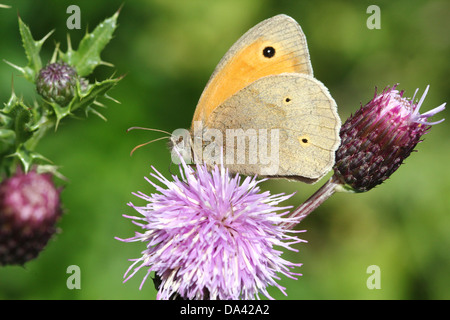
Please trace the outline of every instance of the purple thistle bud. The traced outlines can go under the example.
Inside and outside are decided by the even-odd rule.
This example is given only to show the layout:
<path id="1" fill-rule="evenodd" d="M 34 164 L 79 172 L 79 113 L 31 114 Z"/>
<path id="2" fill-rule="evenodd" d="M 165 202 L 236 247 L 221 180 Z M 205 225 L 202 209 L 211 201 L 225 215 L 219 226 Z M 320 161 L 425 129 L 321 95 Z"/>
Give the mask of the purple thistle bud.
<path id="1" fill-rule="evenodd" d="M 414 103 L 414 99 L 418 89 L 411 100 L 403 97 L 403 91 L 400 92 L 394 88 L 387 88 L 379 95 L 375 95 L 374 99 L 360 109 L 344 123 L 340 131 L 341 145 L 336 153 L 335 175 L 341 182 L 354 191 L 359 192 L 365 192 L 386 180 L 390 175 L 396 171 L 403 162 L 410 154 L 418 143 L 422 141 L 421 137 L 434 125 L 443 121 L 429 122 L 428 119 L 445 109 L 445 103 L 434 109 L 423 114 L 418 113 L 428 91 L 428 85 L 419 102 Z"/>
<path id="2" fill-rule="evenodd" d="M 294 279 L 298 275 L 290 270 L 301 265 L 281 259 L 282 248 L 295 251 L 290 245 L 304 241 L 286 233 L 300 231 L 289 231 L 283 224 L 296 220 L 285 217 L 286 213 L 276 213 L 289 208 L 276 205 L 290 197 L 282 194 L 272 195 L 268 192 L 260 192 L 258 180 L 248 177 L 242 181 L 239 175 L 231 177 L 223 167 L 214 167 L 210 173 L 206 165 L 197 165 L 195 169 L 182 162 L 181 179 L 173 175 L 173 181 L 169 181 L 155 169 L 151 176 L 166 187 L 159 186 L 147 179 L 149 183 L 155 187 L 157 191 L 149 196 L 139 191 L 135 195 L 149 203 L 141 207 L 128 204 L 143 216 L 141 217 L 126 216 L 145 231 L 127 239 L 117 239 L 126 242 L 146 242 L 146 248 L 125 273 L 126 281 L 142 268 L 147 268 L 147 273 L 142 282 L 141 288 L 151 271 L 155 271 L 155 284 L 158 290 L 157 299 L 250 299 L 257 298 L 260 293 L 271 299 L 267 290 L 267 286 L 276 286 L 285 294 L 285 289 L 276 282 L 279 273 Z"/>
<path id="3" fill-rule="evenodd" d="M 22 265 L 26 262 L 38 256 L 56 230 L 55 225 L 61 214 L 60 203 L 60 191 L 55 188 L 50 174 L 39 174 L 34 171 L 27 173 L 18 172 L 13 176 L 3 181 L 0 185 L 0 265 Z"/>
<path id="4" fill-rule="evenodd" d="M 66 105 L 71 101 L 74 96 L 76 88 L 76 83 L 78 76 L 74 68 L 70 67 L 67 63 L 60 62 L 49 64 L 44 68 L 40 70 L 36 80 L 36 88 L 38 93 L 44 98 L 52 102 L 55 102 L 62 106 Z"/>

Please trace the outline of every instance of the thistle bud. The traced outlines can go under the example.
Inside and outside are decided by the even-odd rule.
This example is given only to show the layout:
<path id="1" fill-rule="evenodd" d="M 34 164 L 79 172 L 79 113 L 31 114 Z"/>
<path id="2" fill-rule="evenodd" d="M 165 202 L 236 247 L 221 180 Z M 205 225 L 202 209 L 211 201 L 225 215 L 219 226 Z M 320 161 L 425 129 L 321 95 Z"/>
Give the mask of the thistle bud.
<path id="1" fill-rule="evenodd" d="M 27 173 L 18 172 L 13 176 L 3 181 L 0 185 L 0 265 L 13 265 L 17 264 L 22 265 L 26 262 L 38 256 L 56 230 L 55 225 L 61 214 L 60 199 L 60 191 L 55 188 L 50 174 L 39 174 L 34 171 Z"/>
<path id="2" fill-rule="evenodd" d="M 435 124 L 442 122 L 445 119 L 435 122 L 427 122 L 428 118 L 445 109 L 445 103 L 434 109 L 423 114 L 418 113 L 428 91 L 428 86 L 418 103 L 414 103 L 414 97 L 410 99 L 403 97 L 403 91 L 400 92 L 394 88 L 387 88 L 379 95 L 375 95 L 374 99 L 360 109 L 344 123 L 340 131 L 341 145 L 336 153 L 336 161 L 334 169 L 336 177 L 349 188 L 356 192 L 365 192 L 380 184 L 392 175 L 409 155 L 420 141 L 422 136 Z"/>
<path id="3" fill-rule="evenodd" d="M 55 102 L 62 106 L 66 105 L 71 101 L 74 96 L 76 88 L 76 84 L 78 76 L 74 68 L 65 63 L 58 62 L 49 64 L 44 68 L 39 71 L 36 82 L 37 92 L 44 98 L 52 102 Z"/>

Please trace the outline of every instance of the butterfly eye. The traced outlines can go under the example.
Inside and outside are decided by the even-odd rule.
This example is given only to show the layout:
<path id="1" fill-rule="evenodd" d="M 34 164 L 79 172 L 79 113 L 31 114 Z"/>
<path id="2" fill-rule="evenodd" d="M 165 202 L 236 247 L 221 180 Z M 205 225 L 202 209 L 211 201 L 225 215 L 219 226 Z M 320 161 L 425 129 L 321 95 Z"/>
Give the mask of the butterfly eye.
<path id="1" fill-rule="evenodd" d="M 272 46 L 268 46 L 263 49 L 263 53 L 264 57 L 268 58 L 272 58 L 275 54 L 275 48 L 271 47 Z"/>

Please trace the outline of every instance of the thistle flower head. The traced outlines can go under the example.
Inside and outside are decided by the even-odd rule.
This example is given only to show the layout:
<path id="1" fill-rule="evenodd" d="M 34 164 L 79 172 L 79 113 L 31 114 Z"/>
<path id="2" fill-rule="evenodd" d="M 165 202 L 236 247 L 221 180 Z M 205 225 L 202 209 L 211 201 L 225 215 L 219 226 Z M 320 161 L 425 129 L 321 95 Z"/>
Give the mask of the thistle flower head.
<path id="1" fill-rule="evenodd" d="M 428 119 L 445 109 L 445 103 L 430 111 L 420 114 L 419 110 L 423 103 L 429 87 L 427 87 L 419 102 L 414 102 L 416 92 L 411 100 L 403 97 L 404 91 L 399 92 L 395 87 L 387 88 L 379 95 L 375 95 L 374 99 L 360 109 L 344 123 L 340 131 L 341 145 L 336 153 L 335 175 L 348 187 L 357 192 L 365 192 L 386 180 L 402 163 L 410 154 L 426 132 L 434 125 L 443 121 L 430 122 Z"/>
<path id="2" fill-rule="evenodd" d="M 129 242 L 136 241 L 146 243 L 146 248 L 125 273 L 126 280 L 133 276 L 138 270 L 144 267 L 148 268 L 142 286 L 150 272 L 155 271 L 158 284 L 158 299 L 169 299 L 175 296 L 184 299 L 248 299 L 257 298 L 260 292 L 270 298 L 267 287 L 276 285 L 284 294 L 284 289 L 276 281 L 279 273 L 291 278 L 301 274 L 292 273 L 291 269 L 300 265 L 281 259 L 282 252 L 278 247 L 296 251 L 290 245 L 304 241 L 285 233 L 290 232 L 281 223 L 292 220 L 283 216 L 288 212 L 276 213 L 289 208 L 276 206 L 281 202 L 290 197 L 282 194 L 272 195 L 267 191 L 262 193 L 255 178 L 246 177 L 243 182 L 239 176 L 230 177 L 227 170 L 222 167 L 214 167 L 210 173 L 205 165 L 197 165 L 194 170 L 182 161 L 181 179 L 173 175 L 173 181 L 169 181 L 153 168 L 155 172 L 150 175 L 166 187 L 161 187 L 147 179 L 156 189 L 158 193 L 147 195 L 141 192 L 134 194 L 148 202 L 146 206 L 129 205 L 140 213 L 143 217 L 129 217 L 145 231 L 123 241 Z"/>
<path id="3" fill-rule="evenodd" d="M 27 173 L 18 172 L 13 176 L 3 181 L 0 185 L 0 265 L 15 264 L 23 265 L 26 262 L 36 257 L 43 249 L 56 230 L 55 225 L 61 214 L 59 195 L 60 191 L 55 188 L 50 174 L 39 174 L 33 170 Z"/>
<path id="4" fill-rule="evenodd" d="M 52 102 L 55 102 L 62 106 L 66 105 L 71 101 L 74 96 L 76 88 L 76 84 L 78 76 L 74 68 L 63 62 L 50 63 L 44 68 L 40 70 L 36 80 L 36 88 L 38 93 L 44 98 Z"/>

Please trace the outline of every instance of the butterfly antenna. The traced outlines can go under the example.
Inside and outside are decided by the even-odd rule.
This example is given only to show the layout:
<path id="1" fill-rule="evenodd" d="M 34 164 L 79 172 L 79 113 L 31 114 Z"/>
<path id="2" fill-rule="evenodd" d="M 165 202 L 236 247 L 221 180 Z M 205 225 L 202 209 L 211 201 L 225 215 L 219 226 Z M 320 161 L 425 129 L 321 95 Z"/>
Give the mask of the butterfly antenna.
<path id="1" fill-rule="evenodd" d="M 171 137 L 168 137 L 164 136 L 166 137 L 161 137 L 147 142 L 136 146 L 137 147 L 134 147 L 130 153 L 130 155 L 131 157 L 134 152 L 134 151 L 141 147 L 157 141 L 164 139 L 168 139 Z"/>
<path id="2" fill-rule="evenodd" d="M 134 126 L 136 127 L 131 127 L 127 129 L 127 133 L 128 132 L 132 130 L 144 130 L 158 132 L 164 133 L 168 135 L 169 136 L 171 136 L 171 133 L 168 132 L 163 130 L 150 128 L 140 127 Z"/>

